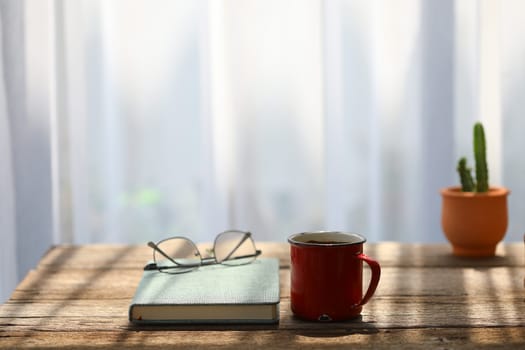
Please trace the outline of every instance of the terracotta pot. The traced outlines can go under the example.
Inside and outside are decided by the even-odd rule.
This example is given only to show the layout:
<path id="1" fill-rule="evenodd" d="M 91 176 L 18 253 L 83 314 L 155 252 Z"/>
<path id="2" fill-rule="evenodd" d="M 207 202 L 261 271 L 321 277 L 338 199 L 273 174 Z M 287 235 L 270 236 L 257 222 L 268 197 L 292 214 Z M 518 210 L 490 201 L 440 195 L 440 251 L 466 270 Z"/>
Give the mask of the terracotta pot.
<path id="1" fill-rule="evenodd" d="M 461 187 L 450 187 L 441 190 L 442 200 L 442 227 L 446 237 L 452 245 L 454 255 L 470 257 L 486 257 L 495 255 L 496 246 L 503 238 L 506 232 L 508 221 L 507 198 L 509 190 L 503 187 L 492 187 L 485 193 L 461 192 Z"/>

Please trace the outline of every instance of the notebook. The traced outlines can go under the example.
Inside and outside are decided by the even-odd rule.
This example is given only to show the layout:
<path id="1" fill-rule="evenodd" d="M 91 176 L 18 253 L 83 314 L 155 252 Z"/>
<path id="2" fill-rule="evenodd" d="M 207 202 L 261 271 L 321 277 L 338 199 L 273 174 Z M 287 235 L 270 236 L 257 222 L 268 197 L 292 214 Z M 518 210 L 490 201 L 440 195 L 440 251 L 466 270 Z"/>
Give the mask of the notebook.
<path id="1" fill-rule="evenodd" d="M 163 273 L 155 270 L 145 271 L 137 288 L 129 309 L 129 320 L 136 324 L 165 323 L 277 323 L 279 319 L 279 263 L 277 259 L 269 258 L 260 258 L 249 264 L 237 266 L 214 265 L 202 266 L 193 271 L 179 274 L 173 274 Z"/>

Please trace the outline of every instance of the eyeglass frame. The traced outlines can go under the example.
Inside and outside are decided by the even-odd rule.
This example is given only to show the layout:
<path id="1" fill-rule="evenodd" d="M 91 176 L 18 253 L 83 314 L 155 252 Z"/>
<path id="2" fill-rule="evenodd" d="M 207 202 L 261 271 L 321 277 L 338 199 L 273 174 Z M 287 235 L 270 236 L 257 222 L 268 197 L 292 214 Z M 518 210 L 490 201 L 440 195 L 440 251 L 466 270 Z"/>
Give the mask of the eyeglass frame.
<path id="1" fill-rule="evenodd" d="M 247 239 L 251 239 L 256 252 L 251 255 L 245 255 L 234 258 L 236 259 L 253 257 L 255 259 L 263 252 L 255 247 L 255 243 L 252 237 L 252 233 L 248 231 L 234 230 L 227 230 L 218 234 L 215 238 L 212 251 L 213 251 L 213 256 L 204 257 L 195 242 L 187 237 L 181 236 L 175 236 L 164 239 L 156 243 L 150 241 L 146 244 L 153 249 L 153 258 L 154 262 L 147 264 L 144 268 L 144 270 L 157 270 L 160 272 L 166 272 L 162 270 L 181 268 L 197 268 L 201 266 L 206 266 L 210 265 L 221 264 L 225 261 L 234 260 L 229 258 Z M 200 258 L 200 262 L 198 263 L 190 264 L 178 263 L 171 257 L 161 249 L 159 247 L 160 243 L 174 239 L 183 239 L 190 242 L 196 249 Z M 242 239 L 227 255 L 221 262 L 217 261 L 215 254 L 215 248 L 218 236 L 229 232 L 237 232 L 245 234 Z M 159 267 L 155 260 L 155 251 L 156 251 L 173 263 L 174 266 Z M 252 261 L 238 265 L 243 265 L 254 262 Z M 188 270 L 187 272 L 192 270 Z"/>

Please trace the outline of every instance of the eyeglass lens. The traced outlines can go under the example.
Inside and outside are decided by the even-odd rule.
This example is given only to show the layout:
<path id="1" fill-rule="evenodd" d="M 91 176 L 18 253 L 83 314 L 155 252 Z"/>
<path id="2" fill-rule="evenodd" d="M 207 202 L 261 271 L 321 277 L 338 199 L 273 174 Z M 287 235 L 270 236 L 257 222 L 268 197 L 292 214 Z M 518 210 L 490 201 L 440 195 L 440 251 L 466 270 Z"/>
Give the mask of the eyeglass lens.
<path id="1" fill-rule="evenodd" d="M 154 250 L 154 259 L 159 270 L 167 272 L 179 273 L 191 270 L 200 265 L 201 261 L 201 256 L 198 249 L 192 241 L 182 237 L 177 237 L 163 240 L 157 244 L 157 247 L 171 259 L 169 259 L 158 251 Z"/>
<path id="2" fill-rule="evenodd" d="M 216 261 L 219 263 L 227 265 L 240 265 L 252 262 L 256 257 L 256 250 L 255 245 L 251 236 L 249 233 L 240 231 L 227 231 L 218 235 L 215 240 L 214 247 L 214 253 Z"/>

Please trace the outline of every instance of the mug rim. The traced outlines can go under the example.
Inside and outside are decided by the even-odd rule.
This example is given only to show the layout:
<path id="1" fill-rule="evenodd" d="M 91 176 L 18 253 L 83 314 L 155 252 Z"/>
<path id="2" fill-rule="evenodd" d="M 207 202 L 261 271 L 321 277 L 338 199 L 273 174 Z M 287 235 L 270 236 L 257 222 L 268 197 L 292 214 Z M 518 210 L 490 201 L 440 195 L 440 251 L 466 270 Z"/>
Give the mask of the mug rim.
<path id="1" fill-rule="evenodd" d="M 308 231 L 299 233 L 295 233 L 289 236 L 288 236 L 287 240 L 290 244 L 295 245 L 301 246 L 320 247 L 336 247 L 347 246 L 358 245 L 362 244 L 366 242 L 366 238 L 362 235 L 354 232 L 334 231 L 326 231 Z M 355 242 L 348 242 L 326 243 L 315 243 L 301 242 L 294 239 L 297 237 L 302 236 L 310 234 L 325 234 L 328 233 L 333 233 L 340 234 L 357 237 L 359 240 Z"/>

